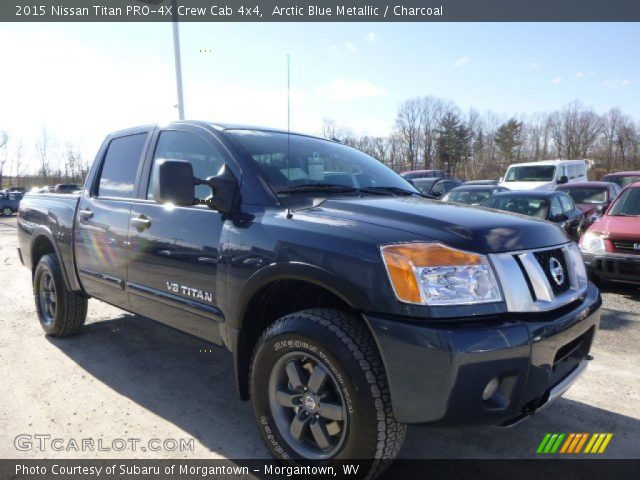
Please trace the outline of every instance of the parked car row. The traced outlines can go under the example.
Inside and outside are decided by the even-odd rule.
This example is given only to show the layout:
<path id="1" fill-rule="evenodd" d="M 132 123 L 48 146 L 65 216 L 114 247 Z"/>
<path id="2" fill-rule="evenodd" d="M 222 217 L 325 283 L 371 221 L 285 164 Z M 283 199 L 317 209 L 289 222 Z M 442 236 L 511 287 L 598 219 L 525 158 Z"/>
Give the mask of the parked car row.
<path id="1" fill-rule="evenodd" d="M 609 281 L 640 284 L 640 171 L 628 171 L 611 173 L 604 176 L 602 181 L 587 181 L 586 161 L 552 161 L 517 164 L 510 166 L 502 180 L 477 180 L 465 182 L 449 177 L 445 173 L 433 170 L 409 172 L 403 176 L 411 181 L 423 194 L 449 202 L 473 206 L 481 206 L 546 220 L 557 224 L 565 230 L 570 238 L 579 243 L 591 280 L 600 285 Z"/>

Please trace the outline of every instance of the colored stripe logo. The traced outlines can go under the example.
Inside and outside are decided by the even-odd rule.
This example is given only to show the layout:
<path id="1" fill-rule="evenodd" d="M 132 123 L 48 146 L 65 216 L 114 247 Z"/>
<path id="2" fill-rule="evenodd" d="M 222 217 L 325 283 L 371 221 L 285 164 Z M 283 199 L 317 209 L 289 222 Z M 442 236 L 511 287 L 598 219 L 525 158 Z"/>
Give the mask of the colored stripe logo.
<path id="1" fill-rule="evenodd" d="M 568 435 L 564 433 L 546 433 L 535 453 L 542 454 L 577 454 L 581 453 L 590 454 L 600 454 L 604 453 L 613 436 L 613 433 L 569 433 Z"/>

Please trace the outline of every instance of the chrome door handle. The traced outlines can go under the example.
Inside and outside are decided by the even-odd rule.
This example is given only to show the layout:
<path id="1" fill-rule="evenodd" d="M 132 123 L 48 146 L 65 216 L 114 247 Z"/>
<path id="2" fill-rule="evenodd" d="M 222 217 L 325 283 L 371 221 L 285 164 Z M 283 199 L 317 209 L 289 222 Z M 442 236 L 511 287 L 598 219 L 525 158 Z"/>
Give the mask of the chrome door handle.
<path id="1" fill-rule="evenodd" d="M 87 220 L 93 217 L 93 213 L 92 210 L 88 209 L 81 209 L 83 210 L 79 210 L 79 217 L 84 220 Z"/>

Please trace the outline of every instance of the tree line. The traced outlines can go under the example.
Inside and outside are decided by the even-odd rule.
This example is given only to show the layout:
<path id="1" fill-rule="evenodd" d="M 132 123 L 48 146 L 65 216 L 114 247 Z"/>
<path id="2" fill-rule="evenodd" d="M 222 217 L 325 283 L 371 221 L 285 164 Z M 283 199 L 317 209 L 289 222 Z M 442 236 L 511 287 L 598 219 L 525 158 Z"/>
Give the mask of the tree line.
<path id="1" fill-rule="evenodd" d="M 421 169 L 439 169 L 464 179 L 498 178 L 511 163 L 559 158 L 591 160 L 591 177 L 595 178 L 612 171 L 640 169 L 640 124 L 616 107 L 601 115 L 577 100 L 553 112 L 506 118 L 492 112 L 480 113 L 472 108 L 464 112 L 451 101 L 432 96 L 410 98 L 399 105 L 393 130 L 386 136 L 356 135 L 350 127 L 338 125 L 332 120 L 324 120 L 321 133 L 325 138 L 332 138 L 363 151 L 398 171 Z M 91 163 L 72 142 L 59 143 L 44 128 L 30 148 L 19 140 L 13 141 L 7 131 L 0 131 L 0 190 L 13 186 L 41 186 L 59 183 L 83 183 Z"/>
<path id="2" fill-rule="evenodd" d="M 591 178 L 597 178 L 610 171 L 640 169 L 640 124 L 616 107 L 601 115 L 577 100 L 556 111 L 506 118 L 489 111 L 483 114 L 472 108 L 465 113 L 451 101 L 431 96 L 410 98 L 400 104 L 392 132 L 387 136 L 355 135 L 353 130 L 327 119 L 323 123 L 322 134 L 359 149 L 381 161 L 397 171 L 421 169 L 439 169 L 464 179 L 499 178 L 511 163 L 555 159 L 591 159 Z"/>
<path id="3" fill-rule="evenodd" d="M 30 188 L 36 186 L 40 187 L 62 183 L 71 183 L 82 184 L 90 167 L 89 161 L 72 142 L 66 142 L 62 144 L 52 137 L 44 128 L 30 148 L 26 147 L 22 140 L 13 141 L 8 131 L 0 131 L 0 190 L 12 187 L 23 187 Z"/>

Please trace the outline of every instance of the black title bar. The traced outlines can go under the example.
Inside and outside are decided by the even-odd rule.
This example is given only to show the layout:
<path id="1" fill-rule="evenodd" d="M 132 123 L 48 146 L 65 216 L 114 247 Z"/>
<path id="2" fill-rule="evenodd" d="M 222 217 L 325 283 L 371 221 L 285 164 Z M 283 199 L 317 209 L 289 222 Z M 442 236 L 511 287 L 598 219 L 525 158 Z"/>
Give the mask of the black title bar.
<path id="1" fill-rule="evenodd" d="M 385 0 L 323 0 L 307 1 L 285 0 L 45 0 L 1 0 L 0 5 L 0 22 L 154 22 L 171 21 L 175 18 L 182 22 L 366 22 L 486 22 L 561 21 L 584 22 L 640 22 L 640 0 Z"/>

